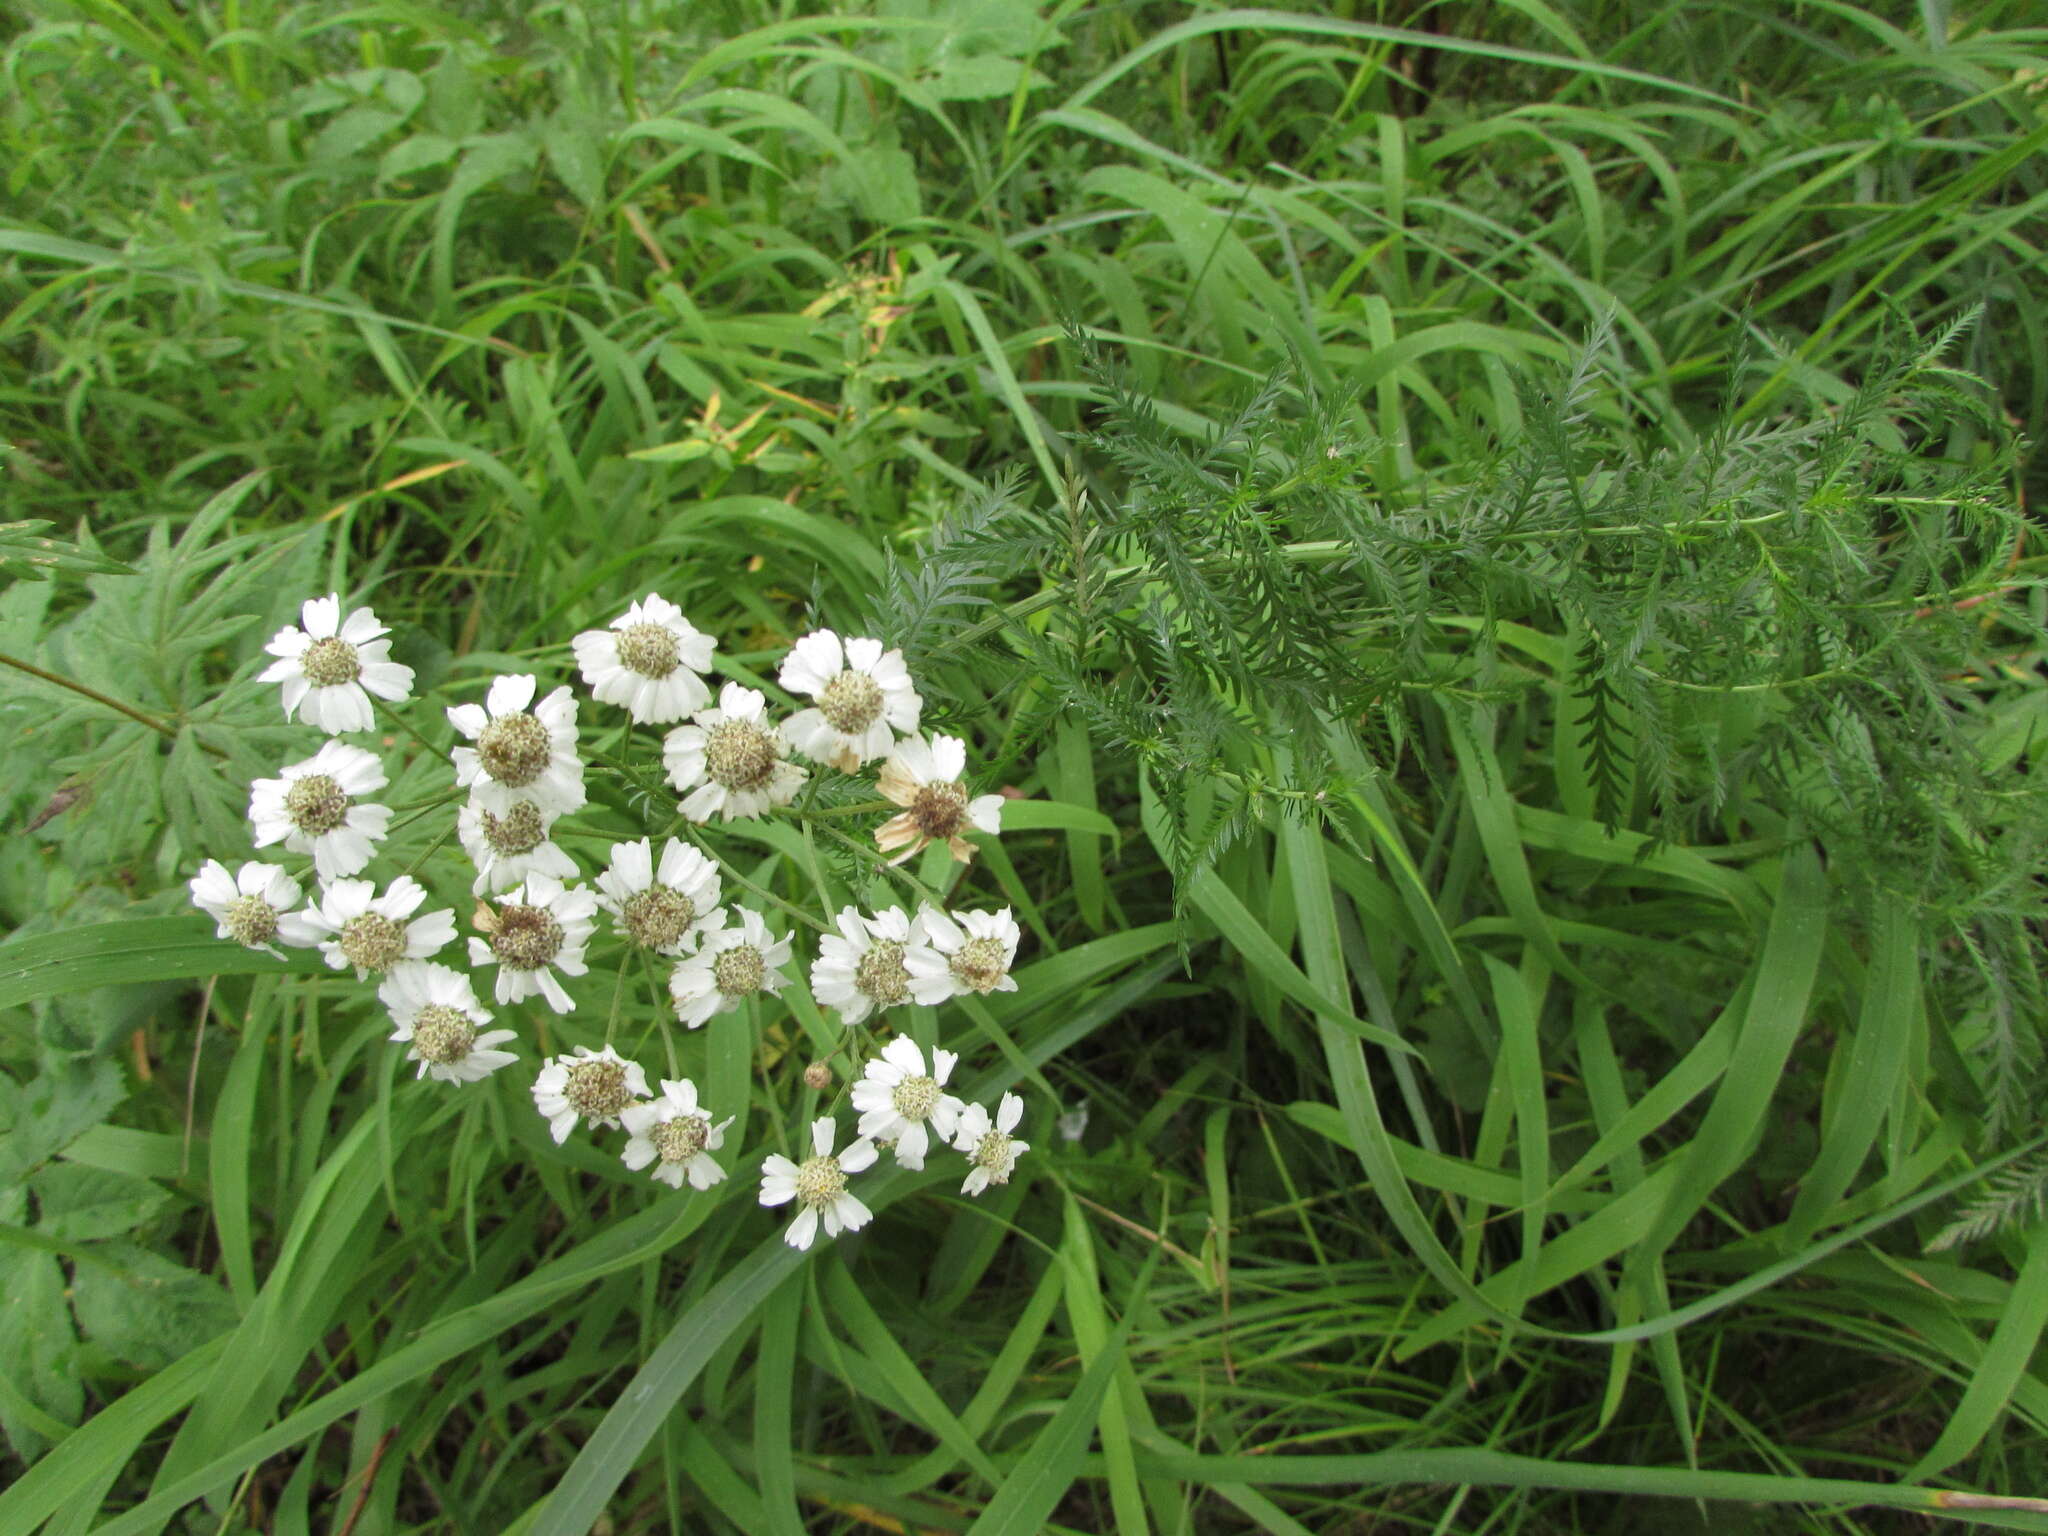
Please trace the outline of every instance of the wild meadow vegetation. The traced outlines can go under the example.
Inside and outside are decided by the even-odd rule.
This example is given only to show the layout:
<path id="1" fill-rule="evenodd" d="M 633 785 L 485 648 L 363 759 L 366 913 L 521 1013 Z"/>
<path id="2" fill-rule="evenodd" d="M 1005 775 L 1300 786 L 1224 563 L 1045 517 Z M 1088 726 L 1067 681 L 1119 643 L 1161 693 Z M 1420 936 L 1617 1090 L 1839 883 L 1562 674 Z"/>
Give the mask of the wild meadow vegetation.
<path id="1" fill-rule="evenodd" d="M 2041 942 L 2047 728 L 2037 438 L 2048 410 L 2048 26 L 2027 3 L 1325 4 L 1292 11 L 1070 0 L 735 0 L 319 5 L 263 0 L 23 0 L 0 16 L 0 922 L 0 1533 L 744 1532 L 1424 1533 L 2048 1531 L 2048 1138 Z M 187 888 L 206 862 L 272 861 L 318 899 L 305 850 L 252 846 L 250 786 L 315 753 L 321 731 L 284 715 L 266 646 L 326 594 L 376 610 L 411 692 L 360 733 L 395 813 L 367 879 L 410 874 L 469 941 L 500 921 L 456 830 L 455 707 L 515 674 L 577 699 L 587 796 L 551 834 L 588 885 L 622 839 L 679 837 L 794 950 L 787 984 L 695 1028 L 601 915 L 571 1014 L 474 984 L 516 1060 L 464 1083 L 423 1076 L 373 978 L 221 940 Z M 964 742 L 968 792 L 1002 797 L 1001 831 L 886 864 L 874 774 L 818 763 L 792 803 L 700 826 L 662 766 L 662 732 L 591 696 L 570 643 L 654 593 L 718 647 L 705 686 L 759 689 L 776 718 L 809 703 L 781 669 L 796 640 L 826 628 L 900 650 L 931 733 Z M 804 1152 L 892 1034 L 960 1055 L 949 1093 L 1024 1104 L 1012 1177 L 968 1194 L 959 1152 L 852 1174 L 872 1223 L 797 1250 L 759 1201 L 763 1157 Z M 846 1022 L 810 976 L 835 913 L 925 905 L 1013 915 L 1016 986 Z M 552 1132 L 532 1092 L 544 1059 L 608 1044 L 730 1118 L 710 1188 L 635 1171 L 623 1129 Z"/>

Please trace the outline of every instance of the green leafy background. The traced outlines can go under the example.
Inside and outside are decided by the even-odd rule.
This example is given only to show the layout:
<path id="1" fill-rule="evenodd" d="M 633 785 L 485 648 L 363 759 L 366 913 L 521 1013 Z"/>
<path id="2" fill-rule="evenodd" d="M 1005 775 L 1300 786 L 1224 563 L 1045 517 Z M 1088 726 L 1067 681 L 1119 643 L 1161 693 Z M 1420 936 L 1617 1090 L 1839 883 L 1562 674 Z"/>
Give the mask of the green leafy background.
<path id="1" fill-rule="evenodd" d="M 0 921 L 0 1532 L 1443 1532 L 2044 1530 L 2048 1163 L 2041 1144 L 2041 482 L 2048 37 L 2022 4 L 1101 6 L 1021 0 L 306 6 L 265 0 L 24 0 L 0 19 Z M 437 704 L 511 669 L 568 677 L 567 639 L 651 588 L 680 603 L 745 682 L 820 622 L 903 646 L 938 727 L 969 739 L 979 788 L 1013 791 L 1004 834 L 964 876 L 929 856 L 915 877 L 1024 923 L 1019 990 L 935 1018 L 976 1097 L 1023 1092 L 1031 1147 L 1014 1184 L 969 1202 L 941 1172 L 864 1176 L 874 1227 L 806 1258 L 753 1203 L 752 1163 L 819 1108 L 797 1069 L 838 1042 L 806 990 L 684 1042 L 743 1159 L 715 1196 L 674 1197 L 585 1140 L 556 1151 L 526 1099 L 531 1057 L 600 1028 L 512 1009 L 526 1065 L 458 1093 L 414 1082 L 367 987 L 216 943 L 182 885 L 204 857 L 243 858 L 247 782 L 308 750 L 254 673 L 302 598 L 337 589 L 374 605 Z M 748 877 L 797 901 L 902 899 L 835 838 L 773 822 L 735 833 Z M 438 791 L 446 763 L 393 738 L 394 802 Z M 579 819 L 582 854 L 639 825 L 616 796 Z M 466 912 L 467 871 L 444 854 L 424 878 Z"/>

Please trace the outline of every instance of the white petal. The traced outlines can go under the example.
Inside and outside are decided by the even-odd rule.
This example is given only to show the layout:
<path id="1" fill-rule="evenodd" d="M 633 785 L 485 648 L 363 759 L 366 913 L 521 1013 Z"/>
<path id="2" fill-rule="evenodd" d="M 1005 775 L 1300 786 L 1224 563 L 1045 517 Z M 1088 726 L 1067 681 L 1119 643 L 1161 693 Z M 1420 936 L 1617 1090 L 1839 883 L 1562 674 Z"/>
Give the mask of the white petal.
<path id="1" fill-rule="evenodd" d="M 312 639 L 332 638 L 337 634 L 340 618 L 340 606 L 338 594 L 331 594 L 325 597 L 305 600 L 301 608 L 301 624 Z"/>

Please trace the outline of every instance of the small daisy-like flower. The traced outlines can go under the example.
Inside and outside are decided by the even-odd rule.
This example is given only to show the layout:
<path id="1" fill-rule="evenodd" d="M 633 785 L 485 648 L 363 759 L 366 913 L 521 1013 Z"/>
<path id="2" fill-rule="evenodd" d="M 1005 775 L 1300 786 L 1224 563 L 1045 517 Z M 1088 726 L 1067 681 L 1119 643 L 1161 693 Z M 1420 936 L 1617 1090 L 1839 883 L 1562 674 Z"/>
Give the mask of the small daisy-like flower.
<path id="1" fill-rule="evenodd" d="M 613 845 L 609 868 L 596 877 L 599 905 L 614 916 L 619 932 L 633 945 L 670 957 L 681 953 L 686 941 L 702 927 L 721 901 L 722 889 L 717 866 L 697 849 L 672 838 L 664 846 L 657 878 L 649 838 Z"/>
<path id="2" fill-rule="evenodd" d="M 576 810 L 586 802 L 582 764 L 575 751 L 578 737 L 576 700 L 567 686 L 558 687 L 535 706 L 536 680 L 532 675 L 507 675 L 493 680 L 484 706 L 472 703 L 447 708 L 449 722 L 475 745 L 456 747 L 452 753 L 459 785 L 469 788 L 477 804 L 504 817 L 522 800 L 529 801 L 550 817 Z"/>
<path id="3" fill-rule="evenodd" d="M 410 877 L 400 875 L 380 897 L 373 882 L 366 880 L 338 880 L 325 887 L 318 903 L 308 909 L 306 922 L 325 937 L 318 947 L 331 968 L 353 965 L 359 981 L 372 972 L 387 973 L 404 961 L 428 959 L 456 937 L 454 913 L 446 908 L 415 919 L 412 915 L 426 899 L 427 891 Z"/>
<path id="4" fill-rule="evenodd" d="M 291 853 L 310 854 L 322 882 L 354 875 L 369 863 L 374 845 L 387 835 L 391 811 L 385 806 L 361 803 L 361 797 L 386 787 L 388 781 L 379 758 L 360 748 L 331 739 L 311 758 L 284 767 L 277 779 L 258 779 L 252 784 L 249 816 L 254 828 L 254 845 L 260 848 L 281 841 Z"/>
<path id="5" fill-rule="evenodd" d="M 880 640 L 864 638 L 841 639 L 833 630 L 820 630 L 799 639 L 781 665 L 778 680 L 784 689 L 813 698 L 816 705 L 796 712 L 782 726 L 783 737 L 793 748 L 814 760 L 851 774 L 865 763 L 887 756 L 899 736 L 917 731 L 922 706 L 899 650 L 884 651 Z"/>
<path id="6" fill-rule="evenodd" d="M 609 1044 L 597 1052 L 578 1045 L 573 1055 L 564 1055 L 545 1061 L 532 1090 L 537 1110 L 548 1121 L 554 1142 L 562 1144 L 580 1117 L 594 1129 L 621 1125 L 624 1112 L 649 1095 L 642 1067 L 620 1056 Z"/>
<path id="7" fill-rule="evenodd" d="M 548 875 L 534 874 L 503 898 L 490 918 L 488 937 L 468 940 L 471 966 L 498 965 L 494 999 L 504 1005 L 539 993 L 557 1013 L 573 1012 L 575 1006 L 554 972 L 574 977 L 587 974 L 584 954 L 593 926 L 596 898 L 587 888 L 567 887 Z"/>
<path id="8" fill-rule="evenodd" d="M 188 885 L 193 903 L 217 922 L 217 937 L 284 958 L 276 943 L 307 948 L 317 942 L 318 934 L 295 909 L 301 896 L 300 887 L 280 867 L 249 861 L 234 875 L 219 861 L 208 859 Z"/>
<path id="9" fill-rule="evenodd" d="M 513 1030 L 478 1030 L 492 1021 L 492 1014 L 480 1004 L 466 975 L 442 964 L 408 960 L 394 967 L 379 987 L 378 997 L 389 1011 L 396 1028 L 389 1040 L 410 1044 L 407 1059 L 419 1062 L 418 1078 L 430 1074 L 440 1081 L 463 1083 L 479 1081 L 518 1058 L 512 1053 L 496 1047 L 515 1038 Z"/>
<path id="10" fill-rule="evenodd" d="M 800 1250 L 808 1250 L 822 1221 L 827 1237 L 836 1237 L 843 1230 L 858 1230 L 872 1220 L 872 1213 L 861 1201 L 846 1192 L 846 1176 L 868 1168 L 878 1157 L 874 1143 L 864 1138 L 855 1141 L 835 1157 L 832 1152 L 836 1131 L 834 1120 L 828 1116 L 817 1119 L 812 1126 L 812 1156 L 800 1164 L 775 1153 L 764 1158 L 760 1204 L 775 1207 L 795 1200 L 801 1208 L 785 1233 L 785 1242 Z"/>
<path id="11" fill-rule="evenodd" d="M 621 1156 L 627 1168 L 636 1171 L 654 1163 L 652 1176 L 680 1190 L 686 1176 L 695 1190 L 704 1190 L 725 1179 L 725 1171 L 708 1153 L 721 1147 L 724 1130 L 734 1122 L 732 1116 L 714 1125 L 711 1115 L 699 1106 L 695 1084 L 686 1080 L 662 1080 L 661 1095 L 647 1102 L 630 1105 L 620 1112 L 621 1123 L 631 1136 Z"/>
<path id="12" fill-rule="evenodd" d="M 306 601 L 301 608 L 301 627 L 287 625 L 264 648 L 277 659 L 260 676 L 260 681 L 281 683 L 284 714 L 329 734 L 372 729 L 375 715 L 369 694 L 395 702 L 409 697 L 415 673 L 409 667 L 389 661 L 388 631 L 368 608 L 357 609 L 343 616 L 338 594 Z"/>
<path id="13" fill-rule="evenodd" d="M 889 862 L 902 863 L 935 840 L 946 843 L 955 861 L 970 863 L 974 851 L 962 835 L 968 830 L 999 833 L 1002 796 L 971 797 L 963 779 L 966 758 L 965 743 L 955 737 L 911 735 L 898 744 L 878 775 L 878 789 L 885 798 L 906 809 L 881 825 L 874 833 L 881 851 L 903 849 Z"/>
<path id="14" fill-rule="evenodd" d="M 957 1054 L 935 1048 L 929 1073 L 919 1047 L 906 1036 L 898 1036 L 883 1047 L 879 1057 L 866 1062 L 864 1079 L 854 1085 L 851 1096 L 854 1107 L 861 1112 L 857 1127 L 859 1135 L 894 1145 L 897 1162 L 907 1169 L 921 1170 L 934 1132 L 942 1145 L 952 1141 L 964 1104 L 942 1090 L 958 1060 Z"/>
<path id="15" fill-rule="evenodd" d="M 839 1008 L 845 1025 L 859 1024 L 875 1011 L 911 1001 L 911 972 L 905 960 L 910 950 L 927 946 L 924 938 L 901 908 L 889 908 L 869 918 L 850 906 L 839 913 L 835 920 L 840 933 L 823 936 L 810 973 L 811 988 L 818 1003 Z"/>
<path id="16" fill-rule="evenodd" d="M 774 805 L 787 805 L 807 778 L 806 770 L 783 759 L 784 742 L 768 724 L 763 693 L 729 682 L 721 689 L 717 708 L 697 712 L 692 723 L 670 730 L 664 742 L 664 762 L 670 782 L 678 791 L 690 791 L 680 806 L 684 816 L 701 824 L 716 815 L 725 820 L 758 816 Z"/>
<path id="17" fill-rule="evenodd" d="M 700 1027 L 716 1014 L 737 1009 L 746 998 L 761 992 L 777 995 L 789 979 L 779 968 L 791 959 L 791 939 L 774 937 L 760 912 L 736 907 L 737 922 L 727 926 L 724 909 L 708 915 L 693 953 L 673 967 L 668 985 L 678 1018 L 690 1028 Z"/>
<path id="18" fill-rule="evenodd" d="M 1008 907 L 996 912 L 957 912 L 948 914 L 926 905 L 917 916 L 928 945 L 907 950 L 904 958 L 911 975 L 910 987 L 915 1002 L 928 1006 L 941 1004 L 955 996 L 1017 990 L 1017 983 L 1008 975 L 1022 934 Z"/>
<path id="19" fill-rule="evenodd" d="M 708 706 L 712 695 L 700 675 L 712 668 L 713 640 L 692 627 L 678 607 L 651 593 L 605 629 L 584 631 L 571 642 L 582 676 L 597 700 L 625 707 L 635 722 L 669 724 Z"/>
<path id="20" fill-rule="evenodd" d="M 962 1186 L 962 1192 L 976 1197 L 989 1186 L 1008 1183 L 1018 1157 L 1029 1148 L 1029 1144 L 1010 1136 L 1022 1118 L 1023 1100 L 1012 1092 L 1002 1096 L 993 1125 L 986 1109 L 980 1104 L 969 1104 L 960 1116 L 952 1146 L 969 1157 L 972 1166 Z"/>
<path id="21" fill-rule="evenodd" d="M 500 815 L 473 799 L 458 812 L 457 833 L 463 847 L 479 871 L 471 890 L 476 896 L 506 890 L 538 872 L 564 881 L 576 879 L 580 872 L 573 858 L 550 838 L 550 830 L 555 818 L 545 813 L 535 801 L 521 797 Z"/>

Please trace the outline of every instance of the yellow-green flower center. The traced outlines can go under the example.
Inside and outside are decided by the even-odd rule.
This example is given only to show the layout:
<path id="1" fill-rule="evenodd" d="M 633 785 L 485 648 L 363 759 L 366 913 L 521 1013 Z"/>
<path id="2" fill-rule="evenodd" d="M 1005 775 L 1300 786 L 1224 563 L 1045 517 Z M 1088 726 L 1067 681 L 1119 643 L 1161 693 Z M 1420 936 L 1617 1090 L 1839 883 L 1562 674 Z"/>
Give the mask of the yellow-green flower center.
<path id="1" fill-rule="evenodd" d="M 223 922 L 235 942 L 252 947 L 263 945 L 275 937 L 278 927 L 278 915 L 275 909 L 260 896 L 242 895 L 228 903 L 223 914 Z"/>
<path id="2" fill-rule="evenodd" d="M 706 1148 L 708 1136 L 708 1121 L 694 1114 L 684 1114 L 650 1128 L 647 1135 L 662 1162 L 673 1164 L 687 1162 Z"/>
<path id="3" fill-rule="evenodd" d="M 635 1101 L 626 1079 L 626 1063 L 608 1058 L 589 1058 L 572 1063 L 567 1068 L 567 1080 L 562 1091 L 564 1100 L 581 1116 L 592 1121 L 616 1118 L 618 1112 Z"/>
<path id="4" fill-rule="evenodd" d="M 1007 1133 L 993 1127 L 980 1137 L 970 1157 L 972 1163 L 986 1170 L 990 1184 L 1006 1184 L 1014 1163 L 1014 1156 L 1010 1151 L 1011 1139 Z"/>
<path id="5" fill-rule="evenodd" d="M 439 1065 L 447 1065 L 464 1060 L 473 1047 L 477 1032 L 474 1022 L 459 1009 L 444 1004 L 428 1004 L 420 1009 L 413 1021 L 412 1048 L 420 1060 Z"/>
<path id="6" fill-rule="evenodd" d="M 803 1204 L 815 1208 L 821 1208 L 832 1203 L 845 1189 L 846 1178 L 834 1156 L 812 1157 L 798 1166 L 795 1178 L 797 1199 Z"/>
<path id="7" fill-rule="evenodd" d="M 665 678 L 674 671 L 680 660 L 679 644 L 673 632 L 658 624 L 643 622 L 630 625 L 618 633 L 617 648 L 621 665 L 644 676 L 656 679 Z"/>
<path id="8" fill-rule="evenodd" d="M 964 985 L 984 995 L 994 989 L 1007 975 L 1006 945 L 1002 940 L 991 937 L 969 938 L 951 958 L 949 963 L 952 974 Z"/>
<path id="9" fill-rule="evenodd" d="M 344 957 L 359 970 L 385 971 L 405 957 L 406 931 L 404 926 L 377 912 L 367 912 L 347 921 L 340 930 L 337 942 Z"/>
<path id="10" fill-rule="evenodd" d="M 751 720 L 724 720 L 708 729 L 705 749 L 707 773 L 712 780 L 730 790 L 746 791 L 761 789 L 767 784 L 780 757 L 780 746 L 774 737 Z"/>
<path id="11" fill-rule="evenodd" d="M 879 685 L 865 673 L 847 668 L 828 683 L 817 697 L 817 706 L 825 721 L 836 731 L 849 735 L 857 735 L 868 729 L 880 715 L 883 705 L 883 693 Z"/>
<path id="12" fill-rule="evenodd" d="M 551 740 L 549 730 L 532 713 L 518 712 L 495 717 L 478 735 L 476 749 L 483 767 L 493 780 L 508 787 L 520 787 L 535 781 L 545 770 L 550 762 Z"/>
<path id="13" fill-rule="evenodd" d="M 623 903 L 620 914 L 620 927 L 635 944 L 655 950 L 671 949 L 685 936 L 696 916 L 694 905 L 688 897 L 668 887 L 657 884 L 634 894 Z"/>
<path id="14" fill-rule="evenodd" d="M 333 832 L 345 823 L 352 801 L 333 778 L 324 774 L 309 774 L 294 779 L 287 790 L 284 805 L 287 817 L 299 832 L 316 837 Z"/>
<path id="15" fill-rule="evenodd" d="M 854 981 L 857 988 L 880 1006 L 899 1004 L 909 996 L 909 973 L 903 963 L 904 944 L 892 941 L 883 941 L 874 945 L 857 962 Z"/>
<path id="16" fill-rule="evenodd" d="M 712 961 L 712 971 L 716 989 L 727 998 L 737 998 L 751 995 L 761 989 L 765 974 L 765 963 L 759 950 L 752 945 L 741 945 L 719 952 Z"/>
<path id="17" fill-rule="evenodd" d="M 487 810 L 480 810 L 480 822 L 484 839 L 493 851 L 501 856 L 519 856 L 529 853 L 546 840 L 549 828 L 539 808 L 532 802 L 523 800 L 514 805 L 505 816 L 500 817 Z"/>
<path id="18" fill-rule="evenodd" d="M 314 640 L 302 653 L 300 659 L 302 673 L 311 684 L 322 687 L 342 685 L 355 682 L 361 674 L 360 658 L 355 648 L 336 636 Z"/>
<path id="19" fill-rule="evenodd" d="M 921 1122 L 929 1118 L 941 1095 L 940 1085 L 931 1076 L 909 1076 L 896 1085 L 892 1092 L 892 1103 L 897 1112 L 907 1120 Z"/>
<path id="20" fill-rule="evenodd" d="M 515 969 L 538 970 L 553 961 L 561 950 L 565 935 L 560 924 L 546 908 L 507 903 L 498 910 L 496 928 L 490 939 L 491 946 L 500 963 Z"/>

